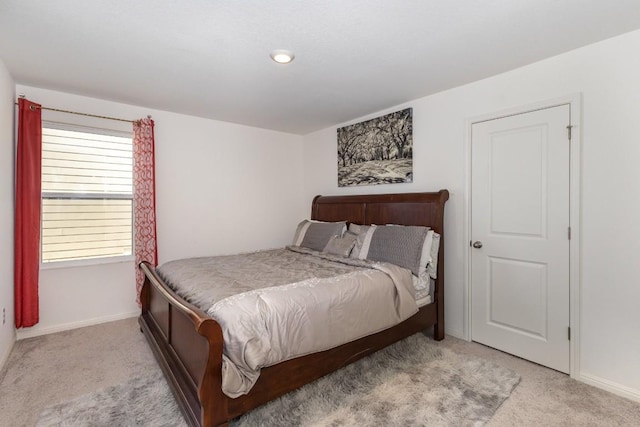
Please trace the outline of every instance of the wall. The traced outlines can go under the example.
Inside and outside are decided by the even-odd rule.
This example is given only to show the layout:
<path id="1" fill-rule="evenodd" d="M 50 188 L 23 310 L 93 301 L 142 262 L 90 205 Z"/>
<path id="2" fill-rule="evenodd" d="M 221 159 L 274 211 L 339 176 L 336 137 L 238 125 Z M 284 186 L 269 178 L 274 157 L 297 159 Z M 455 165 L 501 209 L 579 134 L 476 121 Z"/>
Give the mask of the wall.
<path id="1" fill-rule="evenodd" d="M 640 177 L 640 129 L 637 124 L 640 111 L 640 56 L 633 54 L 640 50 L 640 31 L 635 31 L 509 72 L 408 103 L 354 121 L 358 121 L 409 106 L 414 108 L 414 183 L 338 189 L 336 182 L 336 128 L 330 128 L 305 136 L 305 201 L 309 202 L 315 193 L 336 194 L 425 191 L 447 188 L 452 193 L 446 209 L 446 333 L 466 337 L 465 283 L 464 258 L 468 245 L 465 240 L 466 162 L 466 121 L 477 116 L 575 93 L 583 93 L 582 159 L 580 294 L 579 379 L 640 401 L 640 310 L 639 264 L 632 259 L 640 252 L 640 193 L 637 188 Z"/>
<path id="2" fill-rule="evenodd" d="M 181 257 L 213 255 L 283 246 L 290 242 L 296 225 L 302 217 L 308 217 L 309 205 L 303 204 L 301 159 L 302 147 L 300 136 L 237 125 L 18 85 L 15 91 L 44 106 L 129 119 L 135 119 L 152 115 L 155 122 L 158 247 L 160 263 Z M 41 323 L 17 333 L 20 338 L 138 315 L 135 301 L 133 261 L 68 268 L 43 268 L 40 281 Z M 120 130 L 130 131 L 132 124 L 43 111 L 43 119 Z"/>
<path id="3" fill-rule="evenodd" d="M 0 195 L 0 254 L 0 370 L 6 360 L 15 340 L 13 283 L 14 261 L 13 251 L 14 207 L 14 106 L 15 99 L 14 84 L 3 62 L 0 59 L 0 154 Z M 2 312 L 4 308 L 5 316 L 3 323 Z"/>

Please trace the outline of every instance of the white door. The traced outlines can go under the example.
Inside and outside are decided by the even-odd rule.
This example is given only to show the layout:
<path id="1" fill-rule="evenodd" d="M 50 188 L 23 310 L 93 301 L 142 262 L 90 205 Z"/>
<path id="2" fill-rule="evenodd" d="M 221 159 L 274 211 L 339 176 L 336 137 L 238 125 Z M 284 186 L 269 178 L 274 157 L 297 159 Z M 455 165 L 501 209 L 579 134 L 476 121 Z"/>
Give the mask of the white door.
<path id="1" fill-rule="evenodd" d="M 471 286 L 472 336 L 473 340 L 563 372 L 569 373 L 570 350 L 568 333 L 569 321 L 569 248 L 570 142 L 567 127 L 570 123 L 570 108 L 568 104 L 473 124 L 471 150 Z"/>

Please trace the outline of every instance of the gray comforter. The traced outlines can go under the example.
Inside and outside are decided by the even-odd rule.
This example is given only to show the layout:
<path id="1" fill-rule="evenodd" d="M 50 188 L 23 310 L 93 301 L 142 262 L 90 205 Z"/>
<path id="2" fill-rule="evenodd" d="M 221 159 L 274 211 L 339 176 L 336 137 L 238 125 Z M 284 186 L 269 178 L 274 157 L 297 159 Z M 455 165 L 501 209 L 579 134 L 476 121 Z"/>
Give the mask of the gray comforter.
<path id="1" fill-rule="evenodd" d="M 165 282 L 181 296 L 207 313 L 221 325 L 224 337 L 222 392 L 233 398 L 246 393 L 258 379 L 261 368 L 303 355 L 328 349 L 393 326 L 416 313 L 417 309 L 410 271 L 391 264 L 339 257 L 298 247 L 283 248 L 239 255 L 188 259 L 169 262 L 159 267 L 158 272 Z"/>

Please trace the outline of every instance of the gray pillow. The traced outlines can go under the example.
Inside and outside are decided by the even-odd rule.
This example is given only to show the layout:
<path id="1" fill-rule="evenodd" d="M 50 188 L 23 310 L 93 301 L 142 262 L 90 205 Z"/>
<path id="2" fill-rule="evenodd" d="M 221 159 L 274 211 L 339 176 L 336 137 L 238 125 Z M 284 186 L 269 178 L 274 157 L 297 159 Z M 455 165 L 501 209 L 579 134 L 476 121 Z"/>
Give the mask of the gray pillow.
<path id="1" fill-rule="evenodd" d="M 373 233 L 366 258 L 370 260 L 388 262 L 411 270 L 414 275 L 419 276 L 420 272 L 420 261 L 424 242 L 428 231 L 428 227 L 414 226 L 397 226 L 377 226 Z"/>
<path id="2" fill-rule="evenodd" d="M 332 236 L 341 236 L 346 228 L 346 222 L 323 222 L 304 220 L 297 227 L 293 243 L 294 246 L 300 246 L 321 252 L 326 246 Z"/>
<path id="3" fill-rule="evenodd" d="M 365 246 L 365 240 L 367 239 L 367 235 L 370 235 L 374 230 L 376 226 L 375 225 L 369 226 L 350 223 L 348 233 L 355 234 L 357 238 L 355 245 L 350 255 L 351 258 L 358 258 L 363 259 L 367 258 L 368 246 Z"/>
<path id="4" fill-rule="evenodd" d="M 356 242 L 357 236 L 354 234 L 347 232 L 343 237 L 331 236 L 329 241 L 323 250 L 323 252 L 335 255 L 339 255 L 347 257 L 349 256 Z"/>
<path id="5" fill-rule="evenodd" d="M 431 247 L 430 254 L 431 262 L 427 266 L 427 271 L 432 279 L 436 279 L 437 277 L 438 251 L 439 253 L 440 235 L 437 233 L 433 233 L 433 242 Z"/>

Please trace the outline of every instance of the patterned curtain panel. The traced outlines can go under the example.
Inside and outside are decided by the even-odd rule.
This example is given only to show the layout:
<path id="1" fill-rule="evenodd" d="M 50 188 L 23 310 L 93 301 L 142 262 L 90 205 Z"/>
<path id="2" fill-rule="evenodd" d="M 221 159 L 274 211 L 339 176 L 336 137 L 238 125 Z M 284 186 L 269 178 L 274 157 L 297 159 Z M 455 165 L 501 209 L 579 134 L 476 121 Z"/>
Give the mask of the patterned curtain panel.
<path id="1" fill-rule="evenodd" d="M 39 303 L 38 290 L 40 246 L 41 192 L 41 163 L 42 135 L 41 112 L 40 105 L 21 98 L 19 102 L 19 112 L 18 139 L 16 161 L 16 177 L 14 269 L 15 311 L 15 323 L 17 328 L 33 326 L 39 322 Z"/>
<path id="2" fill-rule="evenodd" d="M 149 118 L 134 121 L 133 162 L 134 206 L 134 216 L 136 288 L 137 301 L 140 306 L 140 293 L 144 280 L 144 275 L 137 266 L 142 261 L 146 261 L 155 266 L 157 265 L 156 207 L 155 198 L 155 175 L 154 152 L 154 121 Z"/>

